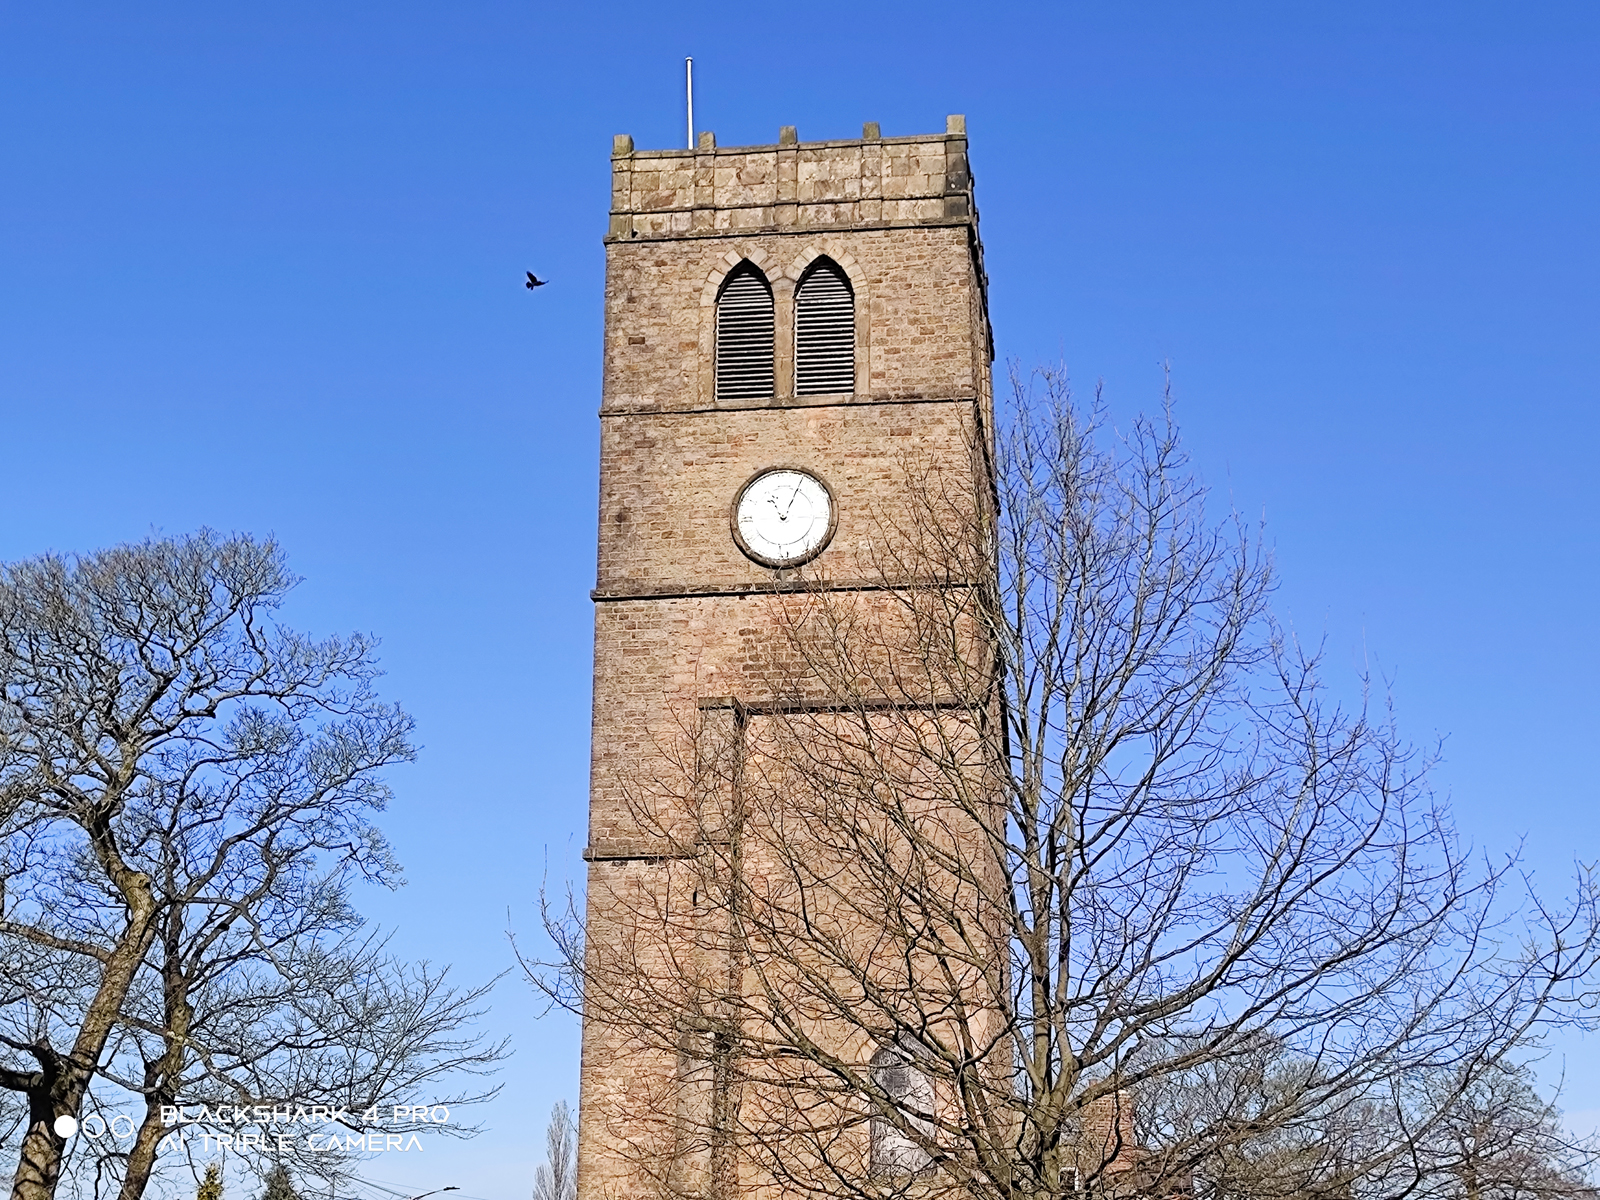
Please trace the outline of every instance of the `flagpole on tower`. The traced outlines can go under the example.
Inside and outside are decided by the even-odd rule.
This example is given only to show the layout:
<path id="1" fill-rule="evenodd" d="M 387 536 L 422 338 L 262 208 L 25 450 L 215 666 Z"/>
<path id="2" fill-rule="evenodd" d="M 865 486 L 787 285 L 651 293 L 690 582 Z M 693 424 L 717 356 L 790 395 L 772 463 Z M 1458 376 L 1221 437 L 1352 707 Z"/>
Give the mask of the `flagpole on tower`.
<path id="1" fill-rule="evenodd" d="M 696 147 L 693 109 L 693 88 L 692 57 L 687 57 L 686 63 L 687 134 L 688 148 L 692 150 Z"/>

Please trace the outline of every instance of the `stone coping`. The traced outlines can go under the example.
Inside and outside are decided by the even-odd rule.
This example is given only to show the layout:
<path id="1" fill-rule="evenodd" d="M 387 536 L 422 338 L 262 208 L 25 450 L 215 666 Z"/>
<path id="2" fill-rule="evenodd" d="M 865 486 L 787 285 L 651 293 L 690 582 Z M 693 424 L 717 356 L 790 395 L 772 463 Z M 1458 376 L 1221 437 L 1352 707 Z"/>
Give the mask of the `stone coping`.
<path id="1" fill-rule="evenodd" d="M 846 149 L 865 146 L 928 144 L 942 142 L 965 142 L 968 135 L 939 133 L 894 137 L 866 138 L 759 144 L 740 146 L 716 146 L 691 150 L 687 148 L 642 150 L 613 148 L 612 158 L 656 159 L 717 155 L 739 155 L 768 152 L 789 152 L 832 149 Z"/>

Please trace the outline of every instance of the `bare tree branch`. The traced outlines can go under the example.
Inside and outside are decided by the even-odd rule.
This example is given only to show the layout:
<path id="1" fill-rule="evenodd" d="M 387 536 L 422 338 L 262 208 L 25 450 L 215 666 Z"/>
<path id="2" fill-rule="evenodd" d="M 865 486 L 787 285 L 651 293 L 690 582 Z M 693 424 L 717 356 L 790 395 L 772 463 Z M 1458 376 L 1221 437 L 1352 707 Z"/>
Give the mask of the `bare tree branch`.
<path id="1" fill-rule="evenodd" d="M 396 884 L 400 870 L 373 819 L 391 798 L 385 770 L 413 758 L 411 717 L 376 696 L 374 643 L 363 635 L 315 640 L 279 624 L 275 613 L 296 582 L 274 542 L 202 533 L 147 541 L 72 559 L 50 556 L 0 567 L 0 1046 L 0 1085 L 27 1100 L 28 1119 L 13 1187 L 13 1200 L 49 1200 L 66 1161 L 56 1118 L 98 1113 L 115 1087 L 134 1093 L 146 1115 L 131 1148 L 113 1146 L 78 1163 L 93 1188 L 118 1187 L 123 1200 L 137 1200 L 151 1180 L 164 1107 L 206 1102 L 324 1104 L 409 1097 L 435 1080 L 490 1071 L 505 1051 L 469 1032 L 487 988 L 453 988 L 443 970 L 394 960 L 379 937 L 363 934 L 349 892 L 357 880 Z M 342 1155 L 323 1156 L 327 1172 L 348 1169 Z"/>
<path id="2" fill-rule="evenodd" d="M 746 695 L 675 702 L 676 735 L 655 738 L 620 782 L 636 845 L 591 882 L 587 916 L 551 905 L 546 919 L 558 956 L 530 973 L 549 998 L 584 1014 L 587 1059 L 609 1082 L 585 1101 L 585 1139 L 604 1184 L 699 1198 L 764 1183 L 788 1195 L 868 1200 L 914 1192 L 1009 1200 L 1103 1193 L 1405 1197 L 1438 1183 L 1441 1157 L 1417 1154 L 1460 1106 L 1411 1082 L 1445 1073 L 1467 1091 L 1550 1025 L 1587 1019 L 1578 1004 L 1600 954 L 1600 894 L 1584 869 L 1565 909 L 1539 902 L 1509 859 L 1476 862 L 1427 785 L 1428 758 L 1406 744 L 1370 679 L 1353 705 L 1338 702 L 1319 680 L 1319 658 L 1272 619 L 1273 569 L 1256 533 L 1235 517 L 1209 518 L 1168 409 L 1113 437 L 1097 407 L 1074 404 L 1060 375 L 1013 376 L 1013 409 L 995 446 L 975 427 L 968 465 L 906 458 L 893 505 L 875 515 L 876 586 L 834 589 L 821 571 L 772 591 L 766 615 L 777 645 L 748 665 Z"/>

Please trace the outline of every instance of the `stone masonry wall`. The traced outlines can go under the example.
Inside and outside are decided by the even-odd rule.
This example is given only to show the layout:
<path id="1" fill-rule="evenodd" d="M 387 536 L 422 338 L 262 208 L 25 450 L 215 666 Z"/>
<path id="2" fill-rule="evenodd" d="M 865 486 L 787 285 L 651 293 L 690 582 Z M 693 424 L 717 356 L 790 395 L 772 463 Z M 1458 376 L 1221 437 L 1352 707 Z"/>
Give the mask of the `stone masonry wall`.
<path id="1" fill-rule="evenodd" d="M 622 797 L 628 780 L 676 769 L 662 752 L 690 729 L 707 698 L 757 699 L 781 649 L 773 608 L 796 575 L 761 567 L 738 551 L 729 524 L 738 488 L 762 468 L 806 468 L 827 482 L 838 514 L 833 540 L 803 574 L 846 588 L 873 576 L 869 541 L 895 522 L 919 470 L 930 464 L 971 477 L 973 445 L 989 436 L 991 340 L 964 121 L 951 117 L 944 134 L 884 139 L 870 125 L 860 140 L 801 144 L 787 128 L 775 146 L 720 149 L 706 136 L 696 151 L 637 151 L 625 136 L 615 141 L 606 277 L 588 904 L 589 933 L 603 939 L 669 870 L 633 823 Z M 579 1200 L 620 1200 L 654 1194 L 618 1131 L 650 1125 L 644 1097 L 669 1091 L 671 1063 L 640 1054 L 620 1030 L 585 1024 L 580 1101 Z M 820 254 L 834 259 L 848 275 L 856 298 L 857 379 L 849 394 L 795 397 L 792 383 L 793 289 L 809 263 Z M 774 291 L 777 393 L 770 399 L 718 403 L 713 389 L 714 308 L 721 281 L 743 259 L 762 269 Z M 890 593 L 862 591 L 862 605 L 893 607 Z"/>
<path id="2" fill-rule="evenodd" d="M 855 294 L 857 383 L 851 399 L 970 399 L 978 395 L 986 378 L 988 334 L 981 292 L 981 266 L 971 253 L 972 228 L 966 223 L 942 226 L 785 234 L 770 233 L 675 242 L 612 242 L 608 247 L 603 409 L 607 413 L 829 403 L 828 398 L 793 396 L 792 321 L 794 287 L 806 268 L 818 255 L 828 255 L 846 271 Z M 713 385 L 716 299 L 721 281 L 744 259 L 762 268 L 773 288 L 776 322 L 776 394 L 770 401 L 717 402 Z"/>
<path id="3" fill-rule="evenodd" d="M 925 471 L 937 469 L 955 485 L 970 474 L 968 443 L 974 432 L 970 402 L 749 410 L 734 417 L 682 414 L 603 422 L 601 443 L 600 556 L 596 596 L 765 589 L 777 574 L 746 557 L 731 538 L 732 505 L 740 487 L 758 470 L 775 465 L 798 465 L 824 480 L 832 494 L 838 521 L 831 542 L 810 571 L 841 582 L 877 578 L 870 554 L 870 538 L 884 536 L 880 514 L 892 517 Z"/>
<path id="4" fill-rule="evenodd" d="M 858 140 L 800 143 L 787 127 L 776 146 L 716 148 L 714 135 L 703 134 L 696 150 L 637 151 L 626 134 L 614 139 L 611 238 L 660 237 L 770 228 L 859 228 L 869 224 L 934 222 L 974 217 L 964 117 L 952 116 L 945 134 L 897 138 L 865 137 Z"/>

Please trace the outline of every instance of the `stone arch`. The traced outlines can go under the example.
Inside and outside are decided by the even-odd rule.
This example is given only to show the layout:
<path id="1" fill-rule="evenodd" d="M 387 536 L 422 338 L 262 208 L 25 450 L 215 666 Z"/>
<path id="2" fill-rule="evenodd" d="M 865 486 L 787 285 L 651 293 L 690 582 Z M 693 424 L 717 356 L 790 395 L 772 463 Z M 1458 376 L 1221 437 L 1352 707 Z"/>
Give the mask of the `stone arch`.
<path id="1" fill-rule="evenodd" d="M 842 271 L 854 296 L 855 344 L 855 385 L 853 391 L 858 396 L 864 396 L 870 391 L 870 291 L 864 267 L 841 241 L 829 237 L 807 245 L 785 268 L 783 274 L 793 287 L 797 287 L 819 257 L 828 259 Z"/>
<path id="2" fill-rule="evenodd" d="M 708 273 L 700 298 L 702 308 L 713 307 L 728 276 L 742 264 L 747 263 L 761 271 L 770 286 L 775 287 L 786 275 L 770 254 L 757 247 L 740 247 L 728 251 Z"/>
<path id="3" fill-rule="evenodd" d="M 855 393 L 855 339 L 856 299 L 846 271 L 829 255 L 814 256 L 796 284 L 794 296 L 794 388 L 796 396 Z"/>
<path id="4" fill-rule="evenodd" d="M 699 402 L 707 406 L 716 406 L 715 368 L 716 320 L 717 300 L 729 276 L 745 263 L 764 275 L 773 292 L 777 323 L 775 345 L 784 346 L 788 327 L 786 321 L 791 304 L 792 285 L 773 256 L 759 246 L 745 244 L 734 246 L 720 256 L 705 277 L 700 295 L 698 388 Z M 778 350 L 775 394 L 783 394 L 787 386 L 785 366 L 786 354 Z"/>
<path id="5" fill-rule="evenodd" d="M 843 244 L 834 239 L 827 239 L 807 245 L 785 268 L 784 274 L 797 284 L 814 261 L 820 257 L 828 257 L 844 271 L 853 289 L 859 297 L 865 290 L 866 282 L 862 266 Z"/>
<path id="6" fill-rule="evenodd" d="M 713 394 L 716 402 L 731 401 L 771 400 L 776 395 L 776 314 L 774 290 L 765 270 L 745 257 L 725 272 L 714 303 Z"/>

